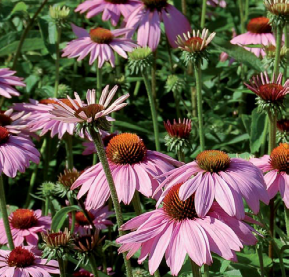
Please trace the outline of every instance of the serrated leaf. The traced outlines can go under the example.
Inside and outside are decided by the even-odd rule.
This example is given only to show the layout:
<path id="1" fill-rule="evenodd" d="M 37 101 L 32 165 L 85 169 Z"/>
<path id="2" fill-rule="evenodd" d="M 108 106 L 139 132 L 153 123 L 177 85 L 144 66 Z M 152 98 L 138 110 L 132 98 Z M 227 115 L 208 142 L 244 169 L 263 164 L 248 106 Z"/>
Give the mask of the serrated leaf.
<path id="1" fill-rule="evenodd" d="M 222 51 L 227 53 L 230 57 L 235 59 L 237 61 L 246 65 L 251 68 L 256 70 L 263 73 L 264 69 L 261 61 L 257 56 L 241 47 L 240 46 L 231 44 L 230 42 L 218 37 L 215 37 L 212 43 L 216 48 Z"/>
<path id="2" fill-rule="evenodd" d="M 73 211 L 81 210 L 80 206 L 74 205 L 73 206 L 65 207 L 58 211 L 55 215 L 52 220 L 51 229 L 56 232 L 60 230 L 65 221 L 67 217 L 67 214 Z"/>
<path id="3" fill-rule="evenodd" d="M 257 109 L 254 109 L 252 113 L 251 130 L 250 141 L 250 145 L 251 153 L 256 153 L 259 149 L 262 143 L 263 138 L 265 129 L 266 114 L 258 112 Z"/>

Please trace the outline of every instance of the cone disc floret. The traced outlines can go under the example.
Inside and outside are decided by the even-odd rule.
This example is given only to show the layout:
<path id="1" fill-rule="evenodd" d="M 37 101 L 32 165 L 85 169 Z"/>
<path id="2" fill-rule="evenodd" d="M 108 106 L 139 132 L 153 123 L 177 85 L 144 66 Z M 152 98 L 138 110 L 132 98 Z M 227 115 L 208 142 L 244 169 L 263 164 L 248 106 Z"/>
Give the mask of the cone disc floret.
<path id="1" fill-rule="evenodd" d="M 269 23 L 269 18 L 263 17 L 257 17 L 259 18 L 254 18 L 250 20 L 247 26 L 247 30 L 252 33 L 260 34 L 265 33 L 271 33 L 272 31 L 271 27 Z"/>
<path id="2" fill-rule="evenodd" d="M 167 0 L 142 0 L 146 7 L 147 8 L 152 11 L 156 10 L 160 11 L 167 6 Z"/>
<path id="3" fill-rule="evenodd" d="M 91 40 L 99 44 L 108 44 L 112 41 L 114 37 L 110 30 L 99 27 L 90 30 L 90 36 Z"/>
<path id="4" fill-rule="evenodd" d="M 75 213 L 75 218 L 77 223 L 81 226 L 86 226 L 90 225 L 90 222 L 89 221 L 83 212 L 79 211 Z M 92 222 L 95 218 L 94 215 L 90 212 L 89 211 L 87 212 Z"/>
<path id="5" fill-rule="evenodd" d="M 111 139 L 106 149 L 106 153 L 109 160 L 111 162 L 122 165 L 127 164 L 134 164 L 143 161 L 146 156 L 147 150 L 145 145 L 143 141 L 140 137 L 135 134 L 127 133 L 122 134 L 118 135 Z"/>
<path id="6" fill-rule="evenodd" d="M 112 4 L 127 4 L 128 2 L 128 0 L 106 0 L 104 1 Z"/>
<path id="7" fill-rule="evenodd" d="M 279 146 L 274 149 L 273 150 L 270 156 L 270 163 L 272 167 L 280 172 L 286 172 L 286 174 L 289 174 L 289 144 L 287 143 L 281 143 Z"/>
<path id="8" fill-rule="evenodd" d="M 9 131 L 5 128 L 1 126 L 0 127 L 0 145 L 8 141 L 9 137 Z"/>
<path id="9" fill-rule="evenodd" d="M 217 173 L 217 172 L 226 170 L 229 167 L 230 163 L 230 157 L 225 152 L 217 150 L 206 150 L 197 155 L 196 160 L 199 166 L 199 167 L 208 172 L 214 173 L 213 172 Z"/>
<path id="10" fill-rule="evenodd" d="M 35 258 L 34 254 L 29 251 L 30 250 L 25 249 L 21 246 L 18 246 L 10 252 L 9 256 L 7 258 L 7 264 L 11 267 L 24 268 L 33 265 Z"/>
<path id="11" fill-rule="evenodd" d="M 37 225 L 38 220 L 33 210 L 25 209 L 16 209 L 18 210 L 14 211 L 10 217 L 10 223 L 14 228 L 23 230 L 28 229 Z"/>
<path id="12" fill-rule="evenodd" d="M 194 195 L 193 195 L 186 200 L 184 201 L 180 200 L 179 195 L 179 190 L 182 184 L 178 184 L 173 187 L 170 190 L 163 200 L 163 208 L 166 213 L 174 220 L 181 221 L 187 219 L 191 219 L 191 220 L 197 217 L 197 215 L 194 204 Z"/>

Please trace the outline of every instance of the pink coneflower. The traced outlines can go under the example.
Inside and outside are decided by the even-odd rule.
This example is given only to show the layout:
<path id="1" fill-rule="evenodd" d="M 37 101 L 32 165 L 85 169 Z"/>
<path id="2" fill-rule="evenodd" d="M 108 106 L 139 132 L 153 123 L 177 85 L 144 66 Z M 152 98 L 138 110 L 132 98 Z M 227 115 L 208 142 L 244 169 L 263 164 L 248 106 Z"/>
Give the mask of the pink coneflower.
<path id="1" fill-rule="evenodd" d="M 9 132 L 9 133 L 27 137 L 32 136 L 36 136 L 31 132 L 30 131 L 30 127 L 28 126 L 30 114 L 25 114 L 25 112 L 24 111 L 20 112 L 14 112 L 13 108 L 5 111 L 0 111 L 0 126 L 5 127 Z"/>
<path id="2" fill-rule="evenodd" d="M 113 68 L 115 64 L 115 58 L 114 51 L 121 56 L 127 60 L 127 52 L 131 52 L 137 46 L 130 38 L 119 37 L 127 34 L 131 30 L 126 28 L 120 29 L 110 30 L 98 27 L 94 29 L 91 29 L 89 33 L 84 29 L 76 26 L 72 23 L 72 28 L 75 34 L 78 38 L 68 43 L 68 45 L 64 48 L 62 57 L 74 58 L 78 56 L 78 61 L 84 59 L 89 53 L 90 55 L 89 64 L 91 65 L 96 60 L 98 60 L 98 67 L 101 68 L 105 61 L 109 61 Z"/>
<path id="3" fill-rule="evenodd" d="M 161 183 L 160 188 L 164 187 L 165 189 L 159 201 L 161 201 L 173 186 L 181 182 L 184 183 L 180 190 L 180 199 L 184 201 L 188 199 L 191 195 L 195 193 L 195 199 L 194 203 L 196 211 L 199 217 L 204 217 L 210 209 L 215 199 L 222 208 L 231 216 L 235 216 L 239 219 L 243 219 L 245 215 L 242 197 L 246 200 L 249 206 L 255 214 L 259 212 L 259 199 L 268 205 L 269 199 L 264 181 L 262 172 L 255 166 L 251 163 L 245 160 L 237 158 L 230 158 L 225 152 L 216 150 L 207 150 L 202 152 L 196 157 L 196 161 L 186 164 L 179 168 L 173 170 L 160 176 L 167 178 Z"/>
<path id="4" fill-rule="evenodd" d="M 75 100 L 73 100 L 67 95 L 69 104 L 59 101 L 56 106 L 54 104 L 54 109 L 50 111 L 53 116 L 53 119 L 64 122 L 69 123 L 89 123 L 101 121 L 111 113 L 119 110 L 127 105 L 127 103 L 123 103 L 129 96 L 129 94 L 126 94 L 120 97 L 116 100 L 110 105 L 110 103 L 114 96 L 116 92 L 118 87 L 116 86 L 109 92 L 109 86 L 106 86 L 102 93 L 98 104 L 96 103 L 95 90 L 88 90 L 86 96 L 87 104 L 83 104 L 78 94 L 75 91 Z M 108 118 L 111 122 L 112 118 Z"/>
<path id="5" fill-rule="evenodd" d="M 38 150 L 34 146 L 34 145 L 30 139 L 25 137 L 17 136 L 12 135 L 6 128 L 0 126 L 0 175 L 3 171 L 5 175 L 14 178 L 18 171 L 24 173 L 26 168 L 30 166 L 30 161 L 35 163 L 39 163 L 39 158 L 40 154 Z"/>
<path id="6" fill-rule="evenodd" d="M 38 233 L 42 232 L 50 228 L 51 222 L 51 217 L 47 216 L 41 216 L 41 210 L 37 210 L 35 211 L 27 209 L 18 209 L 12 213 L 9 217 L 9 223 L 13 239 L 15 246 L 19 246 L 26 242 L 31 245 L 37 245 L 38 241 Z M 6 244 L 8 243 L 2 219 L 0 221 L 0 244 Z"/>
<path id="7" fill-rule="evenodd" d="M 179 119 L 177 122 L 174 118 L 173 124 L 172 125 L 168 119 L 167 122 L 164 122 L 164 126 L 169 136 L 172 138 L 188 139 L 190 136 L 191 131 L 192 127 L 191 124 L 191 120 L 187 119 L 183 119 L 183 121 L 182 122 L 180 118 Z"/>
<path id="8" fill-rule="evenodd" d="M 250 48 L 246 47 L 246 45 L 255 44 L 260 44 L 266 46 L 270 44 L 276 45 L 276 43 L 274 35 L 272 34 L 272 30 L 270 25 L 269 24 L 269 19 L 264 17 L 257 17 L 259 18 L 254 18 L 250 20 L 247 26 L 247 28 L 248 32 L 245 33 L 237 36 L 230 41 L 233 44 L 238 44 L 238 45 L 243 47 L 247 50 L 252 52 L 258 57 L 262 56 L 263 57 L 264 57 L 266 53 L 265 52 L 262 48 Z"/>
<path id="9" fill-rule="evenodd" d="M 119 201 L 129 205 L 133 197 L 136 190 L 148 197 L 152 197 L 159 184 L 155 177 L 176 167 L 184 164 L 175 160 L 168 156 L 155 151 L 151 151 L 147 149 L 142 139 L 135 134 L 123 133 L 111 139 L 106 149 L 107 156 L 117 192 Z M 101 163 L 99 163 L 85 171 L 76 181 L 71 188 L 74 189 L 81 186 L 78 196 L 80 199 L 87 191 L 86 205 L 90 208 L 97 208 L 102 206 L 108 199 L 110 195 L 109 187 Z M 156 198 L 160 195 L 157 193 Z"/>
<path id="10" fill-rule="evenodd" d="M 289 79 L 287 80 L 286 81 L 284 85 L 282 85 L 282 77 L 283 77 L 282 73 L 279 74 L 277 78 L 276 79 L 274 73 L 270 82 L 269 75 L 265 72 L 259 75 L 255 76 L 251 79 L 249 84 L 244 83 L 248 88 L 256 94 L 264 102 L 268 104 L 275 104 L 282 103 L 285 97 L 289 92 Z"/>
<path id="11" fill-rule="evenodd" d="M 58 139 L 62 139 L 63 135 L 67 133 L 73 135 L 75 128 L 76 123 L 64 123 L 57 120 L 52 119 L 52 114 L 51 116 L 50 111 L 54 109 L 53 104 L 57 104 L 57 101 L 62 101 L 69 105 L 69 101 L 66 99 L 45 99 L 38 101 L 30 99 L 30 103 L 18 103 L 14 104 L 13 109 L 20 111 L 24 111 L 28 113 L 31 113 L 28 119 L 29 120 L 28 125 L 31 131 L 35 132 L 40 130 L 40 136 L 44 136 L 47 132 L 51 131 L 51 138 L 58 134 Z"/>
<path id="12" fill-rule="evenodd" d="M 102 12 L 103 12 L 102 16 L 102 20 L 105 21 L 110 20 L 113 26 L 116 26 L 119 20 L 121 15 L 123 15 L 125 19 L 126 18 L 133 12 L 138 5 L 140 5 L 140 1 L 138 0 L 89 0 L 80 4 L 74 11 L 82 13 L 87 12 L 87 13 L 86 17 L 89 18 L 93 17 L 97 15 Z"/>
<path id="13" fill-rule="evenodd" d="M 126 28 L 134 28 L 129 34 L 131 37 L 137 28 L 138 30 L 137 41 L 139 45 L 144 47 L 148 46 L 154 51 L 155 51 L 160 41 L 161 31 L 160 22 L 162 21 L 164 24 L 167 37 L 171 46 L 175 48 L 177 47 L 176 41 L 177 35 L 189 32 L 192 30 L 190 24 L 184 15 L 173 6 L 167 3 L 167 0 L 142 0 L 141 5 L 135 9 L 127 20 Z"/>
<path id="14" fill-rule="evenodd" d="M 4 277 L 30 277 L 28 276 L 37 277 L 47 277 L 52 276 L 49 274 L 60 274 L 58 262 L 53 260 L 42 259 L 37 250 L 33 248 L 28 246 L 23 247 L 18 245 L 13 251 L 5 250 L 0 250 L 0 275 Z"/>
<path id="15" fill-rule="evenodd" d="M 278 191 L 279 191 L 284 202 L 287 208 L 289 209 L 289 149 L 289 143 L 282 143 L 273 150 L 270 156 L 266 155 L 260 158 L 254 158 L 250 160 L 250 161 L 262 170 L 265 174 L 264 178 L 267 186 L 267 189 L 270 199 L 274 198 Z"/>
<path id="16" fill-rule="evenodd" d="M 111 226 L 114 224 L 107 218 L 111 215 L 115 213 L 110 211 L 109 212 L 108 206 L 105 206 L 98 209 L 91 209 L 87 212 L 96 229 L 102 230 L 108 228 L 106 227 Z M 84 213 L 81 211 L 79 211 L 75 213 L 76 224 L 75 222 L 75 232 L 82 233 L 88 229 L 92 228 L 89 221 L 86 217 Z"/>
<path id="17" fill-rule="evenodd" d="M 11 98 L 13 96 L 18 96 L 20 95 L 18 91 L 12 87 L 15 86 L 25 87 L 26 85 L 22 82 L 23 78 L 20 78 L 16 76 L 12 76 L 16 73 L 16 71 L 12 71 L 8 68 L 0 68 L 0 95 L 7 98 Z"/>
<path id="18" fill-rule="evenodd" d="M 94 143 L 95 142 L 89 141 L 85 142 L 82 143 L 82 144 L 85 148 L 85 149 L 82 153 L 82 155 L 90 155 L 96 153 L 96 149 Z M 118 134 L 116 133 L 114 133 L 110 134 L 106 132 L 103 132 L 102 135 L 102 139 L 104 147 L 106 148 L 110 140 L 111 139 Z"/>
<path id="19" fill-rule="evenodd" d="M 213 7 L 217 7 L 219 6 L 223 8 L 227 7 L 226 6 L 226 1 L 222 0 L 208 0 L 207 3 L 207 5 L 209 5 Z"/>
<path id="20" fill-rule="evenodd" d="M 160 264 L 164 255 L 167 263 L 171 271 L 172 275 L 177 276 L 185 260 L 186 254 L 199 266 L 205 264 L 210 265 L 212 261 L 211 251 L 228 260 L 237 261 L 235 251 L 240 251 L 244 244 L 252 245 L 256 244 L 257 240 L 251 232 L 255 230 L 245 223 L 222 212 L 216 204 L 212 205 L 208 214 L 204 218 L 199 218 L 195 209 L 193 194 L 186 201 L 181 201 L 179 197 L 179 190 L 182 184 L 178 184 L 170 189 L 163 201 L 163 207 L 150 212 L 145 213 L 125 223 L 121 228 L 123 230 L 136 230 L 117 239 L 116 242 L 122 244 L 118 252 L 124 252 L 128 251 L 127 258 L 129 258 L 141 248 L 141 250 L 138 262 L 141 263 L 148 257 L 148 263 L 150 274 L 152 274 L 156 271 Z"/>

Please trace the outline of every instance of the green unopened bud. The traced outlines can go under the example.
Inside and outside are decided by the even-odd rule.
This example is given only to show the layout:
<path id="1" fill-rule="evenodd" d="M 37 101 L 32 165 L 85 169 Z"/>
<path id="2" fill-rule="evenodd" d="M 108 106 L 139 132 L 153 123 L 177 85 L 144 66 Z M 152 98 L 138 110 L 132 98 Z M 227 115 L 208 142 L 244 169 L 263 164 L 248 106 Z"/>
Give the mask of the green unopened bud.
<path id="1" fill-rule="evenodd" d="M 71 93 L 72 89 L 67 85 L 63 84 L 59 84 L 58 89 L 58 98 L 66 98 L 66 95 L 69 95 Z"/>
<path id="2" fill-rule="evenodd" d="M 274 28 L 279 27 L 283 28 L 289 21 L 289 4 L 288 0 L 264 0 L 264 4 L 268 11 L 268 15 L 267 15 L 270 20 L 270 22 Z"/>
<path id="3" fill-rule="evenodd" d="M 276 46 L 275 46 L 271 44 L 267 46 L 263 46 L 264 52 L 265 50 L 266 55 L 262 60 L 266 68 L 273 68 L 274 66 L 276 50 Z M 281 48 L 280 55 L 280 63 L 281 67 L 285 68 L 287 65 L 287 57 L 286 59 L 287 54 L 289 51 L 289 49 L 284 46 Z"/>
<path id="4" fill-rule="evenodd" d="M 62 27 L 63 27 L 66 25 L 68 16 L 69 16 L 70 10 L 68 7 L 62 6 L 64 7 L 56 6 L 50 6 L 49 10 L 49 14 L 51 18 L 55 21 L 56 24 Z"/>
<path id="5" fill-rule="evenodd" d="M 132 270 L 133 276 L 134 277 L 149 277 L 151 276 L 148 271 L 145 270 L 140 268 L 136 268 Z"/>
<path id="6" fill-rule="evenodd" d="M 174 93 L 180 94 L 183 90 L 185 86 L 185 81 L 181 78 L 176 75 L 169 75 L 167 80 L 166 83 L 166 89 L 168 92 L 172 91 Z"/>
<path id="7" fill-rule="evenodd" d="M 42 183 L 39 189 L 37 190 L 39 190 L 38 194 L 44 197 L 49 197 L 54 195 L 55 193 L 55 184 L 51 182 L 46 182 Z"/>
<path id="8" fill-rule="evenodd" d="M 135 73 L 142 72 L 146 69 L 152 66 L 152 50 L 148 47 L 143 47 L 145 48 L 139 47 L 137 48 L 135 48 L 132 52 L 128 53 L 129 61 L 129 67 L 132 73 Z"/>

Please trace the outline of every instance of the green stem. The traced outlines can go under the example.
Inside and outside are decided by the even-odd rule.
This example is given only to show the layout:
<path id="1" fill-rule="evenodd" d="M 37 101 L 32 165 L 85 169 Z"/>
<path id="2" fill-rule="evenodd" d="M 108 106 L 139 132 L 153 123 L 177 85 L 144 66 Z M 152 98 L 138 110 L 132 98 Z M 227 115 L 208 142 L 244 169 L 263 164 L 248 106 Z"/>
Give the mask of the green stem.
<path id="1" fill-rule="evenodd" d="M 95 258 L 93 254 L 90 254 L 89 257 L 89 261 L 92 272 L 94 276 L 94 277 L 98 277 L 99 276 L 98 273 L 96 262 Z"/>
<path id="2" fill-rule="evenodd" d="M 277 116 L 271 113 L 268 113 L 269 121 L 269 143 L 268 154 L 270 155 L 272 151 L 276 146 L 276 136 L 277 126 L 276 128 L 277 122 Z"/>
<path id="3" fill-rule="evenodd" d="M 99 68 L 98 65 L 98 60 L 96 60 L 95 64 L 96 68 L 97 86 L 97 99 L 100 99 L 102 91 L 102 68 Z"/>
<path id="4" fill-rule="evenodd" d="M 159 274 L 159 270 L 156 270 L 154 274 L 154 277 L 161 277 L 160 272 Z"/>
<path id="5" fill-rule="evenodd" d="M 60 277 L 66 277 L 65 269 L 64 264 L 64 262 L 62 258 L 58 258 L 59 267 L 60 273 Z"/>
<path id="6" fill-rule="evenodd" d="M 50 201 L 49 197 L 46 197 L 45 200 L 45 206 L 44 215 L 47 216 L 49 211 Z"/>
<path id="7" fill-rule="evenodd" d="M 205 26 L 206 11 L 207 5 L 207 0 L 203 0 L 202 3 L 202 9 L 201 18 L 201 22 L 200 26 L 202 30 Z"/>
<path id="8" fill-rule="evenodd" d="M 259 260 L 260 268 L 260 273 L 261 277 L 262 277 L 266 276 L 264 274 L 264 269 L 263 254 L 263 248 L 261 244 L 259 244 L 255 247 L 257 248 L 257 252 Z"/>
<path id="9" fill-rule="evenodd" d="M 204 267 L 204 277 L 209 277 L 210 276 L 209 271 L 209 266 L 205 264 Z"/>
<path id="10" fill-rule="evenodd" d="M 30 181 L 27 195 L 25 203 L 25 207 L 28 208 L 29 204 L 30 204 L 31 194 L 33 190 L 36 179 L 37 174 L 39 166 L 39 164 L 36 164 L 32 174 L 31 177 Z M 46 143 L 47 141 L 48 140 L 44 139 L 40 150 L 40 157 L 42 157 L 46 147 Z"/>
<path id="11" fill-rule="evenodd" d="M 123 230 L 120 229 L 123 223 L 123 219 L 117 193 L 112 175 L 108 162 L 106 155 L 101 137 L 99 133 L 99 131 L 94 131 L 93 127 L 89 127 L 89 132 L 95 144 L 98 156 L 103 168 L 107 181 L 109 185 L 111 196 L 116 215 L 117 223 L 119 230 L 119 235 L 121 236 L 125 234 Z M 127 277 L 133 277 L 130 261 L 126 259 L 126 253 L 123 253 L 124 262 L 126 269 Z"/>
<path id="12" fill-rule="evenodd" d="M 75 211 L 74 210 L 71 214 L 72 220 L 71 222 L 71 226 L 70 231 L 72 235 L 74 232 L 76 219 L 75 215 Z M 72 194 L 68 194 L 68 199 L 71 206 L 74 205 L 74 201 L 72 196 L 70 195 Z"/>
<path id="13" fill-rule="evenodd" d="M 161 151 L 160 150 L 159 131 L 157 119 L 157 113 L 155 103 L 152 92 L 148 76 L 146 72 L 143 72 L 143 77 L 146 88 L 148 95 L 151 111 L 153 123 L 156 148 L 157 151 Z"/>
<path id="14" fill-rule="evenodd" d="M 4 188 L 3 179 L 2 175 L 0 175 L 0 207 L 3 220 L 3 222 L 7 238 L 10 250 L 13 250 L 14 248 L 14 244 L 11 232 L 7 210 L 6 200 L 5 196 L 5 192 Z"/>
<path id="15" fill-rule="evenodd" d="M 186 0 L 182 0 L 182 12 L 186 17 L 187 13 L 187 9 Z"/>
<path id="16" fill-rule="evenodd" d="M 199 60 L 196 65 L 195 63 L 195 72 L 197 96 L 197 105 L 198 113 L 199 129 L 200 143 L 201 151 L 204 151 L 205 149 L 205 139 L 203 123 L 203 117 L 202 98 L 202 90 L 201 63 Z"/>
<path id="17" fill-rule="evenodd" d="M 61 28 L 59 27 L 57 27 L 57 34 L 56 49 L 56 53 L 55 70 L 55 82 L 54 93 L 54 97 L 57 98 L 58 96 L 59 79 L 59 75 L 60 59 L 60 51 L 59 47 L 61 38 Z"/>
<path id="18" fill-rule="evenodd" d="M 141 85 L 141 81 L 137 81 L 135 87 L 134 91 L 133 96 L 137 96 Z"/>
<path id="19" fill-rule="evenodd" d="M 287 50 L 286 55 L 286 60 L 287 62 L 285 66 L 285 70 L 284 75 L 286 81 L 289 75 L 289 23 L 286 23 L 288 24 L 284 27 L 285 37 L 285 46 Z"/>
<path id="20" fill-rule="evenodd" d="M 200 268 L 195 262 L 190 259 L 191 263 L 192 270 L 193 276 L 194 277 L 202 277 L 200 272 Z"/>
<path id="21" fill-rule="evenodd" d="M 238 0 L 238 1 L 240 16 L 241 32 L 241 33 L 245 33 L 244 16 L 244 12 L 243 1 L 245 0 Z"/>
<path id="22" fill-rule="evenodd" d="M 286 275 L 286 271 L 284 265 L 283 259 L 284 251 L 289 249 L 289 246 L 287 245 L 285 245 L 281 248 L 279 258 L 281 270 L 282 277 L 285 277 L 289 275 Z"/>
<path id="23" fill-rule="evenodd" d="M 72 136 L 68 134 L 67 133 L 64 140 L 65 142 L 66 153 L 67 159 L 67 168 L 69 169 L 73 169 L 73 157 L 72 144 L 73 146 L 72 140 Z"/>
<path id="24" fill-rule="evenodd" d="M 267 114 L 265 121 L 264 131 L 262 140 L 261 151 L 261 156 L 265 155 L 266 144 L 267 140 L 268 131 L 269 121 L 268 115 Z"/>
<path id="25" fill-rule="evenodd" d="M 138 191 L 135 191 L 134 198 L 133 196 L 132 202 L 136 215 L 138 216 L 142 214 L 141 204 L 140 200 L 139 193 Z"/>
<path id="26" fill-rule="evenodd" d="M 275 77 L 277 77 L 279 73 L 280 58 L 282 43 L 282 38 L 283 28 L 279 26 L 277 27 L 276 40 L 276 47 L 275 54 L 274 71 Z"/>
<path id="27" fill-rule="evenodd" d="M 285 212 L 284 210 L 285 216 L 286 230 L 287 235 L 289 238 L 289 209 L 286 208 L 286 206 L 284 206 Z"/>
<path id="28" fill-rule="evenodd" d="M 182 149 L 181 149 L 177 151 L 178 160 L 182 162 L 185 162 L 185 155 Z"/>
<path id="29" fill-rule="evenodd" d="M 245 5 L 244 20 L 244 25 L 248 19 L 249 13 L 249 0 L 247 0 L 245 1 Z"/>
<path id="30" fill-rule="evenodd" d="M 33 26 L 34 22 L 38 15 L 44 7 L 48 0 L 44 0 L 43 2 L 36 12 L 32 18 L 29 22 L 29 23 L 22 34 L 17 48 L 16 53 L 14 57 L 12 68 L 13 69 L 15 69 L 17 62 L 19 56 L 24 42 L 27 35 L 32 26 Z"/>
<path id="31" fill-rule="evenodd" d="M 44 139 L 46 140 L 45 155 L 44 166 L 43 171 L 44 175 L 43 173 L 44 180 L 42 181 L 47 181 L 49 170 L 49 166 L 51 154 L 51 140 L 52 140 L 49 136 L 48 134 L 47 137 Z"/>
<path id="32" fill-rule="evenodd" d="M 153 99 L 156 107 L 157 101 L 156 103 L 157 98 L 156 93 L 156 51 L 154 51 L 153 54 L 153 63 L 151 71 L 151 88 Z"/>

